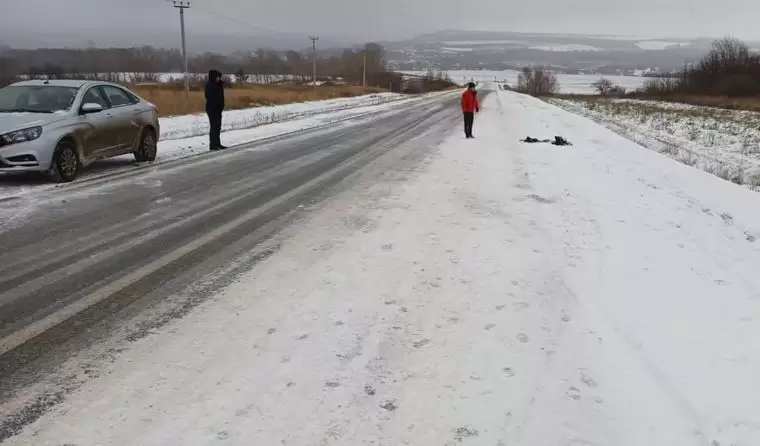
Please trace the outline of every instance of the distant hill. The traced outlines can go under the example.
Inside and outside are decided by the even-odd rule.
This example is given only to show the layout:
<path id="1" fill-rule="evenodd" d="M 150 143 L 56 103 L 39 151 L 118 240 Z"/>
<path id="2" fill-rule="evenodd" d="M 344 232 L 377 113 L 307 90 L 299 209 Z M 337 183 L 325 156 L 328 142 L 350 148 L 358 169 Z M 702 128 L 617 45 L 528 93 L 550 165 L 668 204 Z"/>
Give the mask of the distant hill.
<path id="1" fill-rule="evenodd" d="M 699 60 L 711 47 L 712 39 L 702 38 L 693 39 L 649 36 L 607 36 L 563 34 L 470 31 L 465 30 L 444 30 L 397 42 L 385 42 L 389 61 L 398 68 L 419 70 L 429 68 L 446 69 L 514 69 L 529 65 L 544 65 L 568 72 L 583 71 L 605 72 L 609 74 L 647 70 L 670 71 L 682 68 L 684 64 Z M 760 47 L 759 43 L 747 42 L 752 46 Z"/>
<path id="2" fill-rule="evenodd" d="M 444 30 L 403 40 L 380 42 L 386 49 L 388 61 L 392 68 L 407 70 L 439 69 L 443 70 L 466 69 L 516 69 L 528 65 L 542 65 L 566 72 L 593 72 L 609 74 L 638 73 L 645 71 L 669 72 L 680 69 L 687 63 L 698 61 L 710 48 L 713 39 L 646 36 L 614 36 L 476 31 L 466 30 Z M 118 29 L 86 35 L 80 33 L 52 32 L 20 32 L 0 27 L 0 40 L 2 46 L 23 49 L 42 48 L 131 47 L 148 45 L 159 48 L 177 48 L 181 45 L 179 33 L 175 31 L 135 32 Z M 250 34 L 219 34 L 188 33 L 188 49 L 193 54 L 209 52 L 231 54 L 237 51 L 254 51 L 259 48 L 307 52 L 311 50 L 307 34 L 267 31 L 258 31 Z M 318 47 L 321 54 L 340 54 L 343 48 L 356 46 L 363 43 L 359 38 L 337 35 L 321 36 Z M 760 42 L 746 42 L 753 48 L 760 48 Z"/>
<path id="3" fill-rule="evenodd" d="M 570 46 L 587 47 L 594 50 L 646 50 L 651 48 L 643 48 L 641 44 L 647 42 L 657 42 L 662 45 L 677 47 L 691 46 L 701 49 L 709 47 L 711 39 L 695 39 L 667 37 L 637 36 L 611 36 L 568 34 L 526 33 L 508 32 L 491 32 L 456 30 L 446 30 L 423 35 L 408 40 L 409 43 L 438 43 L 489 44 L 498 43 L 510 48 L 542 48 Z"/>

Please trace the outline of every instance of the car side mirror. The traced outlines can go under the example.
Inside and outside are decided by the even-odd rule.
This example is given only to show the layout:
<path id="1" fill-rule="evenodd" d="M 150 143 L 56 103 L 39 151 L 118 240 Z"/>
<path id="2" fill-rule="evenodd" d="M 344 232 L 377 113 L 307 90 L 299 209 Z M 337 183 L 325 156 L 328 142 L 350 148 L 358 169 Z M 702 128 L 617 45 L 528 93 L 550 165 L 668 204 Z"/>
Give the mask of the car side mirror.
<path id="1" fill-rule="evenodd" d="M 99 104 L 95 103 L 87 103 L 83 104 L 80 110 L 81 114 L 88 114 L 97 113 L 103 111 L 103 107 Z"/>

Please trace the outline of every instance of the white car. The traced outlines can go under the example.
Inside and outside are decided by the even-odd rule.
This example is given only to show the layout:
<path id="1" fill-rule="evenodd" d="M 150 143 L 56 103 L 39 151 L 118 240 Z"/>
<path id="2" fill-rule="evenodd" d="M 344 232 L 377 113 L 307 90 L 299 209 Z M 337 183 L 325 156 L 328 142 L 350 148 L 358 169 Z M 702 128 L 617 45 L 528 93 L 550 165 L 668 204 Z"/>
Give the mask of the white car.
<path id="1" fill-rule="evenodd" d="M 122 86 L 110 83 L 78 80 L 36 80 L 15 83 L 0 89 L 0 173 L 35 172 L 47 173 L 56 180 L 66 182 L 74 180 L 84 167 L 97 160 L 132 153 L 138 161 L 154 161 L 157 154 L 157 143 L 160 132 L 157 107 Z"/>

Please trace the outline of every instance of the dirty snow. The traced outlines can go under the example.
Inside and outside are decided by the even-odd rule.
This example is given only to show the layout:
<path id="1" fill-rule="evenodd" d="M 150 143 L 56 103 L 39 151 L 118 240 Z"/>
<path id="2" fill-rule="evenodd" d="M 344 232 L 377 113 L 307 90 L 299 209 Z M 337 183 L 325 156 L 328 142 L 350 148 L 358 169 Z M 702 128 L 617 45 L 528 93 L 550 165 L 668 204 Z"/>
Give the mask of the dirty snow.
<path id="1" fill-rule="evenodd" d="M 760 113 L 747 111 L 731 110 L 675 103 L 623 99 L 617 100 L 577 100 L 549 99 L 550 102 L 603 123 L 612 129 L 645 146 L 658 151 L 686 164 L 707 171 L 727 180 L 760 190 Z"/>
<path id="2" fill-rule="evenodd" d="M 752 446 L 760 444 L 760 318 L 760 241 L 760 195 L 641 147 L 588 120 L 532 98 L 501 91 L 488 97 L 475 123 L 476 141 L 465 141 L 458 129 L 419 166 L 356 179 L 361 183 L 318 209 L 279 247 L 279 251 L 187 317 L 129 346 L 115 364 L 7 444 L 192 445 L 447 445 Z M 561 134 L 575 145 L 568 147 L 517 143 L 523 136 L 547 137 Z"/>

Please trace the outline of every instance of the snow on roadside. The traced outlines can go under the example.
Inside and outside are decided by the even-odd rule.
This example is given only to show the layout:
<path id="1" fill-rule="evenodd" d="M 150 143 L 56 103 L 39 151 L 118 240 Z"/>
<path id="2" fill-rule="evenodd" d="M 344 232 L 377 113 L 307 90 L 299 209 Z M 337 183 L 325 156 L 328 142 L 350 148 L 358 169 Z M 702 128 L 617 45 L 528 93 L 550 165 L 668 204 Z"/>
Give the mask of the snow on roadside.
<path id="1" fill-rule="evenodd" d="M 755 345 L 760 336 L 760 280 L 754 270 L 760 262 L 760 195 L 685 166 L 643 148 L 582 117 L 528 97 L 500 91 L 487 99 L 475 123 L 476 141 L 465 141 L 458 130 L 422 164 L 365 172 L 356 186 L 331 200 L 279 244 L 275 254 L 185 318 L 132 345 L 106 371 L 7 444 L 204 445 L 219 442 L 231 445 L 483 444 L 544 446 L 567 444 L 628 445 L 760 445 L 760 354 Z M 569 147 L 517 143 L 524 136 L 544 137 L 562 134 L 575 144 Z M 425 150 L 430 140 L 400 148 L 396 158 Z"/>
<path id="2" fill-rule="evenodd" d="M 380 93 L 354 97 L 271 106 L 225 111 L 223 115 L 222 131 L 246 129 L 276 122 L 311 116 L 317 114 L 375 105 L 407 99 L 408 100 L 410 96 L 394 93 Z M 209 129 L 206 114 L 199 114 L 160 118 L 161 140 L 183 139 L 207 134 Z"/>
<path id="3" fill-rule="evenodd" d="M 222 143 L 228 146 L 243 144 L 296 131 L 309 129 L 372 113 L 388 110 L 407 105 L 413 102 L 437 96 L 431 95 L 410 97 L 405 95 L 391 95 L 383 94 L 376 98 L 365 97 L 355 98 L 351 101 L 344 99 L 269 107 L 230 111 L 224 113 L 223 124 Z M 163 138 L 159 143 L 157 161 L 162 162 L 206 152 L 209 148 L 207 133 L 208 123 L 205 115 L 193 115 L 174 118 L 162 118 L 162 135 L 164 135 L 164 120 L 171 120 L 168 127 L 177 134 L 194 135 L 182 138 L 170 139 Z"/>
<path id="4" fill-rule="evenodd" d="M 655 382 L 661 396 L 692 429 L 679 441 L 638 441 L 630 444 L 712 444 L 746 446 L 760 444 L 760 388 L 754 376 L 760 375 L 760 353 L 754 340 L 760 336 L 760 279 L 755 271 L 760 263 L 760 195 L 669 159 L 618 136 L 583 117 L 572 114 L 535 99 L 521 97 L 526 109 L 521 122 L 533 122 L 532 131 L 563 135 L 576 144 L 572 148 L 546 153 L 536 164 L 536 176 L 555 189 L 555 197 L 563 203 L 564 224 L 575 225 L 585 221 L 585 230 L 570 238 L 568 250 L 586 265 L 568 282 L 578 299 L 593 305 L 625 349 Z M 662 433 L 673 426 L 672 420 L 665 417 L 657 424 Z M 657 409 L 661 405 L 655 400 L 641 404 L 640 410 Z M 599 444 L 623 444 L 612 441 Z"/>
<path id="5" fill-rule="evenodd" d="M 747 111 L 731 110 L 664 102 L 622 99 L 616 100 L 592 100 L 548 99 L 551 103 L 595 120 L 644 146 L 670 156 L 683 163 L 714 174 L 724 179 L 760 190 L 760 113 Z"/>

